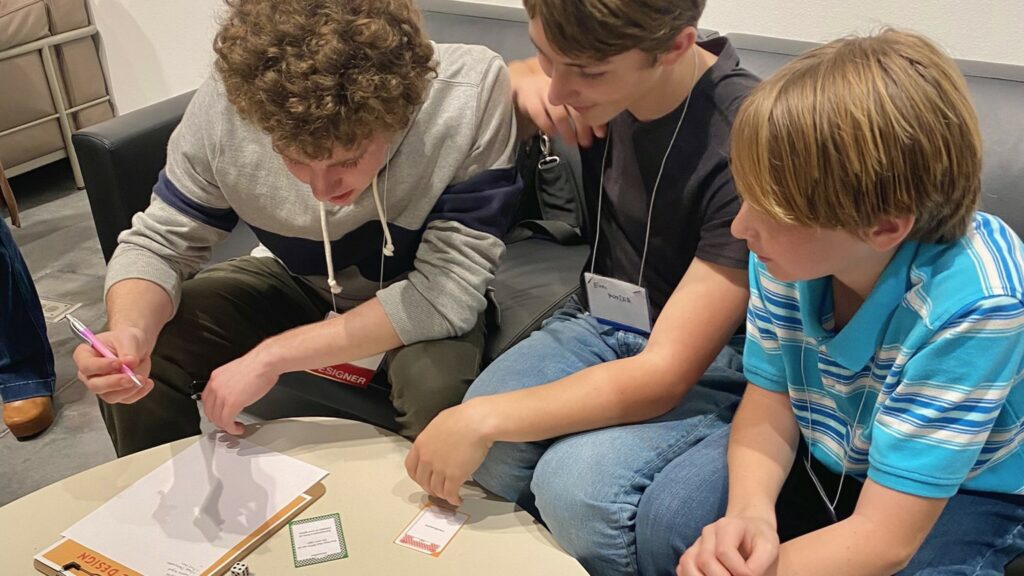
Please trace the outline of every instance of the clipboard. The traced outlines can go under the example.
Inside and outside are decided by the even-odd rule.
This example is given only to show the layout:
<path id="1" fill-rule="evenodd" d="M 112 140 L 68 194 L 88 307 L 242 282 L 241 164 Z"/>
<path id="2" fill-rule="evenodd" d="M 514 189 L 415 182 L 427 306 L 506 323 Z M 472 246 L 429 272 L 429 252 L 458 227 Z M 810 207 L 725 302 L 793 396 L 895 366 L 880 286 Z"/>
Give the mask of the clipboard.
<path id="1" fill-rule="evenodd" d="M 68 538 L 61 539 L 35 556 L 34 565 L 39 572 L 51 576 L 85 576 L 92 574 L 127 576 L 143 576 L 143 575 Z M 283 508 L 245 538 L 237 545 L 200 574 L 200 576 L 218 576 L 227 572 L 235 562 L 240 561 L 275 534 L 325 493 L 327 488 L 319 481 Z M 79 568 L 63 568 L 72 563 L 77 564 Z"/>

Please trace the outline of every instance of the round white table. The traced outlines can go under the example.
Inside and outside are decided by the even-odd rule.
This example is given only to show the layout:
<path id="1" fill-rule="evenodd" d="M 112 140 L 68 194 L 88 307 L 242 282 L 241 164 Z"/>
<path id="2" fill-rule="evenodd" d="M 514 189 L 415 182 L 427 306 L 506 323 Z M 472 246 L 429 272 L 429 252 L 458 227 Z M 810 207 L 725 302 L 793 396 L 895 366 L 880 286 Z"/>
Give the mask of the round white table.
<path id="1" fill-rule="evenodd" d="M 354 421 L 324 418 L 293 418 L 248 426 L 247 440 L 330 471 L 323 481 L 327 492 L 295 519 L 339 513 L 350 557 L 295 569 L 287 526 L 244 559 L 254 576 L 350 574 L 458 574 L 485 573 L 489 575 L 560 575 L 586 574 L 580 565 L 557 546 L 545 528 L 524 511 L 475 487 L 464 487 L 461 511 L 470 515 L 468 522 L 439 557 L 432 557 L 392 543 L 428 500 L 424 492 L 405 474 L 404 461 L 410 442 L 388 431 Z M 5 573 L 33 574 L 33 556 L 59 539 L 60 533 L 197 439 L 189 438 L 122 458 L 78 474 L 30 494 L 0 508 L 0 551 Z"/>

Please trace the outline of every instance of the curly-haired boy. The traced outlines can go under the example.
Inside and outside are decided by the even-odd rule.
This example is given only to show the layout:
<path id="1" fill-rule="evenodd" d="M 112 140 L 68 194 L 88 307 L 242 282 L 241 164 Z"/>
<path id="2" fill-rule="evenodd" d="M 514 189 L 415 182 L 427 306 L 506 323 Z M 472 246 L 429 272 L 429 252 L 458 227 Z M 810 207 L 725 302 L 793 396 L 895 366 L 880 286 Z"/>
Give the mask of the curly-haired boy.
<path id="1" fill-rule="evenodd" d="M 84 346 L 75 352 L 82 379 L 101 399 L 101 410 L 119 456 L 199 432 L 199 414 L 191 397 L 193 381 L 209 380 L 203 392 L 203 411 L 220 429 L 239 434 L 238 412 L 267 393 L 282 373 L 355 361 L 388 352 L 387 368 L 402 434 L 414 437 L 439 410 L 458 402 L 480 367 L 484 293 L 504 249 L 499 237 L 521 185 L 513 167 L 516 140 L 507 69 L 497 55 L 481 47 L 430 44 L 410 0 L 228 0 L 228 12 L 215 41 L 217 74 L 201 85 L 170 142 L 167 161 L 148 209 L 135 217 L 109 264 L 106 295 L 110 330 L 98 337 L 118 352 L 116 360 L 103 359 Z M 261 243 L 252 255 L 202 270 L 214 245 L 225 239 L 240 220 L 247 223 Z M 139 389 L 116 370 L 124 363 L 145 379 Z"/>

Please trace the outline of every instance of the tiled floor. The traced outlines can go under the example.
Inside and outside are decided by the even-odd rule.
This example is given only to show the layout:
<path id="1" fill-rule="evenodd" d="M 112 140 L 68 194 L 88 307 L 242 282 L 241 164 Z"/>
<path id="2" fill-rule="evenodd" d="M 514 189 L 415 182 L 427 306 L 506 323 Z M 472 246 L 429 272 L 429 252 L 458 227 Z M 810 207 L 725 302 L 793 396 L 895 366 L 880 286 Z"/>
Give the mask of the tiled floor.
<path id="1" fill-rule="evenodd" d="M 64 161 L 12 179 L 12 187 L 22 209 L 22 229 L 13 229 L 13 235 L 27 261 L 41 297 L 83 303 L 74 314 L 89 325 L 100 326 L 105 322 L 105 313 L 101 305 L 104 265 L 85 192 L 75 190 L 68 165 Z M 54 352 L 57 381 L 55 401 L 57 416 L 55 423 L 47 432 L 30 441 L 20 442 L 4 428 L 0 433 L 0 505 L 65 477 L 114 458 L 113 450 L 99 415 L 95 399 L 76 378 L 71 352 L 77 344 L 64 324 L 48 324 L 49 337 Z"/>
<path id="2" fill-rule="evenodd" d="M 83 304 L 74 313 L 75 317 L 97 330 L 107 322 L 102 302 L 105 265 L 99 245 L 86 192 L 75 190 L 69 166 L 61 161 L 10 180 L 22 213 L 22 228 L 12 230 L 14 238 L 27 262 L 41 298 Z M 40 436 L 21 443 L 0 424 L 0 506 L 54 482 L 113 459 L 115 455 L 98 410 L 96 397 L 78 381 L 71 355 L 78 342 L 63 323 L 46 325 L 54 355 L 57 380 L 55 402 L 57 413 L 55 424 Z M 304 404 L 298 403 L 253 408 L 264 418 L 312 414 Z M 252 236 L 243 234 L 221 249 L 221 257 L 247 251 Z M 245 423 L 262 419 L 246 412 L 238 418 Z M 204 419 L 203 430 L 213 427 Z"/>

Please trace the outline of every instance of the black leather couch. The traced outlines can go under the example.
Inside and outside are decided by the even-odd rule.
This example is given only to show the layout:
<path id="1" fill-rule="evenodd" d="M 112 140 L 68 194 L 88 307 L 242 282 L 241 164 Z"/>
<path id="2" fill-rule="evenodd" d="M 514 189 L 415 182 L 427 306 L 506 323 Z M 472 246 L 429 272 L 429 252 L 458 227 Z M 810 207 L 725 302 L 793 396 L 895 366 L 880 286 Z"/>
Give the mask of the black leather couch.
<path id="1" fill-rule="evenodd" d="M 165 145 L 191 97 L 190 92 L 75 133 L 73 140 L 79 156 L 102 250 L 108 260 L 116 244 L 116 236 L 130 225 L 131 216 L 148 205 L 151 189 L 165 161 Z M 507 254 L 494 283 L 492 294 L 500 309 L 500 324 L 495 318 L 487 343 L 486 362 L 494 358 L 533 329 L 576 289 L 579 273 L 587 251 L 585 246 L 566 246 L 536 237 L 509 243 Z M 1024 82 L 972 74 L 967 78 L 981 122 L 985 148 L 983 208 L 1000 216 L 1024 236 Z M 360 419 L 394 429 L 394 413 L 387 399 L 387 390 L 377 386 L 362 390 L 335 384 L 307 374 L 286 374 L 265 400 L 250 409 L 260 416 L 328 415 Z M 427 12 L 426 28 L 436 41 L 486 44 L 509 60 L 530 56 L 534 52 L 523 23 Z M 740 35 L 733 37 L 744 65 L 764 78 L 792 57 L 788 54 L 743 48 L 754 40 Z M 214 252 L 217 260 L 247 252 L 256 241 L 242 224 L 232 237 Z M 1024 557 L 1007 567 L 1007 575 L 1024 576 Z M 578 155 L 562 149 L 559 154 L 578 167 Z"/>

